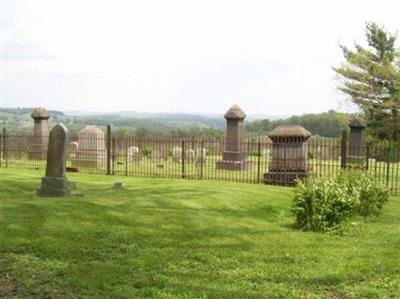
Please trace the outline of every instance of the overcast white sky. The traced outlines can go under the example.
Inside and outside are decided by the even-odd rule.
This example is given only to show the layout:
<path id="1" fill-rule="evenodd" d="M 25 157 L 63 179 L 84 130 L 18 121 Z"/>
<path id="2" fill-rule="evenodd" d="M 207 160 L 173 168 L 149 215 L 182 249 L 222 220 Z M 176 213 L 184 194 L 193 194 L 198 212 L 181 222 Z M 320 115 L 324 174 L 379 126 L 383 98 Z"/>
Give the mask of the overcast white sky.
<path id="1" fill-rule="evenodd" d="M 319 0 L 287 1 L 231 1 L 208 0 L 158 1 L 43 0 L 0 0 L 2 29 L 2 107 L 23 107 L 44 106 L 50 109 L 104 111 L 130 110 L 156 112 L 198 112 L 221 113 L 235 102 L 249 114 L 259 113 L 273 115 L 283 115 L 325 111 L 329 109 L 348 110 L 343 103 L 344 96 L 337 91 L 335 77 L 331 68 L 343 61 L 338 42 L 351 46 L 356 40 L 364 43 L 365 22 L 371 20 L 382 24 L 390 31 L 400 30 L 400 1 L 376 0 L 353 1 L 345 0 L 323 1 Z"/>

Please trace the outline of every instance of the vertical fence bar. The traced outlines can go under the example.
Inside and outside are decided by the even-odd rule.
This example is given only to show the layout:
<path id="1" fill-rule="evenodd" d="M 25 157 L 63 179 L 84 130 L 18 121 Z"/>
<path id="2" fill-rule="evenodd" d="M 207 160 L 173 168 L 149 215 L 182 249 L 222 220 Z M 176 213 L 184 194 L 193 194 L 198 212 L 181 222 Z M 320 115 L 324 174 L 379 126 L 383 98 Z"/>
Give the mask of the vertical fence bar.
<path id="1" fill-rule="evenodd" d="M 393 142 L 391 142 L 390 147 L 390 158 L 391 180 L 390 185 L 391 183 L 391 192 L 394 193 L 395 191 L 395 171 L 394 173 L 395 167 L 396 157 L 394 149 Z"/>
<path id="2" fill-rule="evenodd" d="M 341 167 L 342 169 L 346 169 L 347 165 L 347 130 L 343 130 L 342 132 L 341 147 Z"/>
<path id="3" fill-rule="evenodd" d="M 285 143 L 287 142 L 283 143 L 283 154 L 284 170 L 284 186 L 288 185 L 287 184 L 287 143 Z"/>
<path id="4" fill-rule="evenodd" d="M 185 178 L 185 143 L 184 139 L 182 139 L 181 148 L 182 148 L 181 155 L 181 160 L 182 172 L 181 174 L 182 178 Z"/>
<path id="5" fill-rule="evenodd" d="M 107 175 L 110 175 L 111 173 L 111 126 L 109 125 L 107 125 L 106 143 L 107 149 Z"/>
<path id="6" fill-rule="evenodd" d="M 370 151 L 370 147 L 369 143 L 366 147 L 366 155 L 365 157 L 366 161 L 366 165 L 365 169 L 368 174 L 369 167 Z"/>
<path id="7" fill-rule="evenodd" d="M 390 174 L 390 156 L 391 150 L 390 152 L 391 146 L 390 148 L 390 143 L 388 143 L 387 145 L 386 156 L 387 154 L 386 161 L 386 185 L 389 186 Z"/>
<path id="8" fill-rule="evenodd" d="M 125 176 L 128 176 L 128 141 L 126 137 L 125 138 Z"/>
<path id="9" fill-rule="evenodd" d="M 112 157 L 111 155 L 112 159 L 112 173 L 114 176 L 115 172 L 115 138 L 113 138 L 112 141 Z"/>
<path id="10" fill-rule="evenodd" d="M 3 128 L 3 158 L 5 162 L 5 167 L 8 168 L 8 159 L 7 146 L 6 129 L 7 128 Z"/>
<path id="11" fill-rule="evenodd" d="M 261 143 L 262 142 L 258 141 L 257 150 L 257 183 L 260 183 L 261 167 Z"/>
<path id="12" fill-rule="evenodd" d="M 200 152 L 200 179 L 203 179 L 203 168 L 204 152 L 204 141 L 201 141 Z"/>

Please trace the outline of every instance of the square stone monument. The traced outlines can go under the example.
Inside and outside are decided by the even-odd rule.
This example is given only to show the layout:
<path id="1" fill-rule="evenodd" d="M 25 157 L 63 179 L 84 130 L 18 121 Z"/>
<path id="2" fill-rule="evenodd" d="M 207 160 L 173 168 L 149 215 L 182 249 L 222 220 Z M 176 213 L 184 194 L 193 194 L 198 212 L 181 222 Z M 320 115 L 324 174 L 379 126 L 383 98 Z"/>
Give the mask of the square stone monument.
<path id="1" fill-rule="evenodd" d="M 268 184 L 283 185 L 296 185 L 296 179 L 304 179 L 308 174 L 308 152 L 307 141 L 311 134 L 310 132 L 301 126 L 295 125 L 281 125 L 274 129 L 269 135 L 272 142 L 272 158 L 268 168 L 269 172 L 264 174 L 264 182 Z"/>
<path id="2" fill-rule="evenodd" d="M 226 132 L 225 150 L 224 151 L 222 160 L 216 162 L 216 169 L 235 170 L 243 170 L 248 169 L 250 164 L 247 160 L 247 153 L 243 149 L 243 139 L 245 134 L 244 129 L 244 124 L 243 122 L 246 116 L 246 115 L 237 105 L 233 105 L 226 113 L 224 116 L 227 121 Z"/>
<path id="3" fill-rule="evenodd" d="M 88 168 L 99 168 L 106 167 L 106 157 L 105 136 L 105 132 L 97 127 L 95 126 L 87 126 L 79 132 L 78 135 L 78 142 L 79 146 L 74 159 L 72 159 L 72 167 L 81 168 L 79 167 Z"/>
<path id="4" fill-rule="evenodd" d="M 349 150 L 348 161 L 351 163 L 362 163 L 364 159 L 363 158 L 363 147 L 362 138 L 363 132 L 366 127 L 366 122 L 363 120 L 359 118 L 355 118 L 351 120 L 349 124 L 350 130 Z"/>
<path id="5" fill-rule="evenodd" d="M 47 156 L 47 151 L 49 135 L 49 129 L 48 120 L 50 116 L 49 112 L 43 107 L 37 107 L 32 111 L 31 116 L 34 121 L 34 125 L 33 136 L 31 140 L 31 144 L 30 149 L 28 153 L 28 158 L 31 160 L 45 160 Z"/>
<path id="6" fill-rule="evenodd" d="M 70 193 L 71 182 L 69 182 L 66 176 L 67 141 L 67 129 L 62 124 L 58 124 L 50 131 L 49 144 L 47 156 L 46 174 L 42 179 L 40 188 L 37 189 L 37 195 L 40 197 L 59 197 L 68 196 Z"/>

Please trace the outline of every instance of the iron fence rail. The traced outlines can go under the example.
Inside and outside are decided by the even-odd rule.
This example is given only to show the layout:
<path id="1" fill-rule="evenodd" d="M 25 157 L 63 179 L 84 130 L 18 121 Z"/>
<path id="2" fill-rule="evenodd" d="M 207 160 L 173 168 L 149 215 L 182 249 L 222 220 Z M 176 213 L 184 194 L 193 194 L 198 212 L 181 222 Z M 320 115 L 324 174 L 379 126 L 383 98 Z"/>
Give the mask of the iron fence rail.
<path id="1" fill-rule="evenodd" d="M 129 176 L 145 176 L 174 178 L 224 180 L 251 183 L 263 183 L 272 171 L 279 169 L 281 175 L 277 177 L 269 176 L 269 183 L 287 185 L 289 176 L 304 171 L 308 174 L 322 176 L 337 173 L 343 169 L 358 169 L 368 173 L 384 184 L 395 194 L 400 194 L 400 148 L 393 143 L 385 142 L 378 144 L 363 144 L 359 148 L 351 147 L 347 140 L 335 139 L 312 138 L 306 143 L 287 142 L 274 143 L 266 137 L 243 139 L 236 143 L 238 161 L 244 159 L 246 166 L 239 170 L 220 169 L 216 165 L 226 157 L 224 153 L 229 141 L 223 139 L 199 138 L 174 139 L 162 137 L 154 138 L 139 138 L 131 136 L 112 136 L 110 129 L 103 138 L 69 136 L 67 167 L 71 170 L 88 173 L 115 174 Z M 3 129 L 0 139 L 1 143 L 0 154 L 0 168 L 29 168 L 44 169 L 46 163 L 44 149 L 33 141 L 35 137 L 8 134 Z M 228 165 L 240 162 L 226 161 Z"/>

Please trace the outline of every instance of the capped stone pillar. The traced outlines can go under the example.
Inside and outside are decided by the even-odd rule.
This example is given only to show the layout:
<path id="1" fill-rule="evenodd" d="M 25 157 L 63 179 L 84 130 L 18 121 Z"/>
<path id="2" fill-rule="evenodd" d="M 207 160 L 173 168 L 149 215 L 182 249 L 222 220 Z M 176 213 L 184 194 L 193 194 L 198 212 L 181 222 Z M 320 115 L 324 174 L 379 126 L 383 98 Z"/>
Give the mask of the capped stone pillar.
<path id="1" fill-rule="evenodd" d="M 33 136 L 31 141 L 31 145 L 29 153 L 28 158 L 34 160 L 45 160 L 46 158 L 48 145 L 49 131 L 48 119 L 50 118 L 50 114 L 45 108 L 41 107 L 37 107 L 32 111 L 31 116 L 34 121 L 34 125 Z"/>
<path id="2" fill-rule="evenodd" d="M 225 149 L 223 153 L 223 159 L 216 162 L 216 169 L 237 170 L 243 170 L 249 168 L 249 163 L 246 159 L 246 153 L 243 149 L 243 138 L 245 137 L 244 122 L 246 115 L 237 105 L 233 105 L 226 113 L 224 116 L 227 121 L 226 134 Z"/>
<path id="3" fill-rule="evenodd" d="M 350 130 L 349 151 L 349 158 L 352 159 L 362 159 L 363 151 L 362 135 L 364 130 L 366 127 L 366 122 L 363 120 L 359 118 L 353 118 L 349 123 Z"/>
<path id="4" fill-rule="evenodd" d="M 264 182 L 268 184 L 283 185 L 295 185 L 297 179 L 304 179 L 308 174 L 308 156 L 307 141 L 311 135 L 311 133 L 303 127 L 298 125 L 281 125 L 274 129 L 269 135 L 269 137 L 272 141 L 272 161 L 269 163 L 268 172 L 264 174 Z"/>

